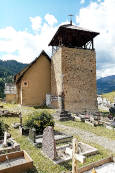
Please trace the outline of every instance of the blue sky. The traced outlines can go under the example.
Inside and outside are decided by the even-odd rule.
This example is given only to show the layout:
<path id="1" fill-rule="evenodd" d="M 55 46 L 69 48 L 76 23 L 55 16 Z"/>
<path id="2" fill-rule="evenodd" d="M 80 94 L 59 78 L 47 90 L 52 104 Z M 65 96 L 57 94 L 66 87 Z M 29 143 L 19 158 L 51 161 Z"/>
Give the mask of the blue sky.
<path id="1" fill-rule="evenodd" d="M 49 42 L 55 33 L 58 28 L 60 24 L 67 23 L 69 19 L 67 14 L 73 14 L 73 20 L 74 24 L 89 29 L 100 32 L 100 36 L 95 39 L 95 45 L 97 56 L 97 76 L 102 77 L 115 74 L 115 30 L 114 32 L 115 25 L 115 21 L 113 16 L 115 16 L 115 0 L 0 0 L 0 58 L 3 60 L 14 59 L 21 62 L 28 63 L 35 59 L 34 58 L 38 56 L 41 50 L 44 49 L 49 55 L 51 49 L 47 46 Z"/>
<path id="2" fill-rule="evenodd" d="M 60 23 L 68 19 L 68 14 L 73 14 L 74 16 L 73 20 L 75 21 L 74 17 L 75 19 L 76 14 L 78 14 L 80 7 L 84 6 L 80 3 L 80 1 L 78 0 L 1 0 L 0 3 L 1 5 L 0 10 L 0 27 L 11 26 L 15 27 L 15 29 L 23 29 L 30 26 L 29 18 L 30 16 L 32 17 L 39 16 L 43 18 L 47 13 L 53 14 L 57 19 L 59 23 Z M 88 4 L 89 1 L 87 0 L 87 4 L 86 2 L 84 5 Z"/>

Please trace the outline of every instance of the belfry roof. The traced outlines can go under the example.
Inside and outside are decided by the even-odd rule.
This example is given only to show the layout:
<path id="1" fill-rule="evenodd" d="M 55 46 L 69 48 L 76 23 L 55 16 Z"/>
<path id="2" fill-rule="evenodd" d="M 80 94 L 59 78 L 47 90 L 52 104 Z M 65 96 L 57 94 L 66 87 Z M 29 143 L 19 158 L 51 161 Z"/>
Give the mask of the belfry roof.
<path id="1" fill-rule="evenodd" d="M 96 32 L 95 32 L 84 28 L 69 24 L 65 24 L 67 25 L 61 25 L 58 29 L 51 41 L 50 40 L 49 46 L 59 46 L 60 44 L 60 43 L 65 46 L 81 47 L 86 44 L 86 43 L 90 41 L 100 33 Z"/>

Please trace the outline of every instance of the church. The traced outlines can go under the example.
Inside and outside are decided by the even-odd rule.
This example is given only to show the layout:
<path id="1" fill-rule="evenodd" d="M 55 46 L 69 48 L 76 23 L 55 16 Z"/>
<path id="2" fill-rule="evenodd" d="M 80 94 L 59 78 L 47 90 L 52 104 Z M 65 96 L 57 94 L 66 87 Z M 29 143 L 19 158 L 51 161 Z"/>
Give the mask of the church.
<path id="1" fill-rule="evenodd" d="M 52 39 L 49 44 L 49 46 L 52 46 L 52 56 L 51 58 L 47 55 L 45 51 L 42 51 L 38 57 L 31 63 L 14 77 L 15 82 L 17 90 L 16 99 L 16 103 L 23 105 L 34 106 L 39 106 L 47 104 L 49 106 L 53 108 L 60 108 L 62 105 L 62 99 L 63 101 L 63 105 L 65 110 L 72 112 L 82 112 L 86 111 L 91 112 L 97 112 L 97 106 L 96 83 L 96 53 L 94 47 L 94 39 L 99 33 L 82 28 L 74 25 L 73 26 L 71 21 L 70 24 L 62 25 L 60 26 Z"/>

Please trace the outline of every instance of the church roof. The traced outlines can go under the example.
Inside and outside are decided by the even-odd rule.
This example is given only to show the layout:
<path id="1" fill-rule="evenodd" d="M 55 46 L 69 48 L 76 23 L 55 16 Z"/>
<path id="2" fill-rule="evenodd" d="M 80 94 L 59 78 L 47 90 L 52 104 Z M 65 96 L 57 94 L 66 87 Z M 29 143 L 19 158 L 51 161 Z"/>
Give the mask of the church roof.
<path id="1" fill-rule="evenodd" d="M 42 50 L 40 54 L 37 58 L 36 57 L 34 61 L 33 61 L 23 69 L 18 73 L 14 76 L 14 80 L 16 83 L 19 82 L 24 75 L 31 67 L 40 57 L 40 56 L 44 55 L 50 62 L 52 60 L 50 58 L 44 50 Z"/>

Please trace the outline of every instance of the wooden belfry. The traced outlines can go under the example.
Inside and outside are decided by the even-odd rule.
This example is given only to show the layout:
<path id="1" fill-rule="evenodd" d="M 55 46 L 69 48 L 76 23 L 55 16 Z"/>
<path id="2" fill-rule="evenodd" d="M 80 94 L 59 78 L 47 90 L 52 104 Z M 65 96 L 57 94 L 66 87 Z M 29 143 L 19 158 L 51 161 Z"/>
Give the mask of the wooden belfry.
<path id="1" fill-rule="evenodd" d="M 53 53 L 57 50 L 59 46 L 64 46 L 72 48 L 78 47 L 79 48 L 90 49 L 94 49 L 94 46 L 93 41 L 94 37 L 96 37 L 99 33 L 85 29 L 74 25 L 72 25 L 72 19 L 70 19 L 70 24 L 68 24 L 60 26 L 58 30 L 54 36 L 49 44 L 49 46 L 52 46 L 52 51 Z M 72 15 L 69 16 L 72 17 Z"/>

